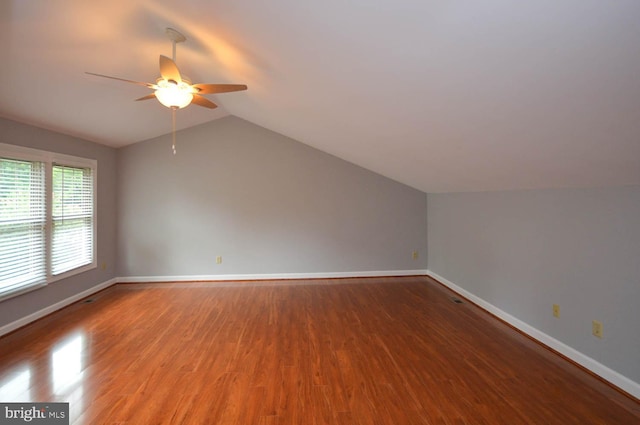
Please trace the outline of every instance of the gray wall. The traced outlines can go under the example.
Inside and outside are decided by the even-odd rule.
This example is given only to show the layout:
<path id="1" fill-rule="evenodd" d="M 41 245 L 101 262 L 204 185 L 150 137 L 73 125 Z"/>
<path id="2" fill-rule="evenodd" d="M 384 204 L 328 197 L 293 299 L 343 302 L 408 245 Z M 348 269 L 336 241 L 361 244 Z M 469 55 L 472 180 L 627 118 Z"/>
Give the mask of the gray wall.
<path id="1" fill-rule="evenodd" d="M 119 276 L 173 276 L 241 274 L 319 273 L 426 269 L 426 194 L 238 118 L 228 117 L 177 133 L 178 154 L 172 156 L 170 136 L 166 136 L 129 146 L 118 151 L 118 256 Z M 419 260 L 412 260 L 412 250 L 419 250 Z M 214 264 L 217 256 L 224 257 L 221 265 Z"/>
<path id="2" fill-rule="evenodd" d="M 544 190 L 485 193 L 428 194 L 428 264 L 430 270 L 517 318 L 631 379 L 640 383 L 640 211 L 640 186 L 619 188 L 572 190 Z M 604 323 L 604 339 L 599 339 L 591 335 L 591 321 L 595 319 Z M 552 318 L 552 306 L 559 303 L 561 311 L 560 319 Z"/>
<path id="3" fill-rule="evenodd" d="M 0 118 L 0 142 L 93 159 L 98 161 L 97 201 L 97 260 L 98 268 L 53 283 L 45 287 L 2 302 L 0 306 L 0 327 L 47 307 L 115 277 L 116 219 L 116 150 L 69 136 Z M 106 263 L 106 270 L 101 268 L 102 263 Z"/>

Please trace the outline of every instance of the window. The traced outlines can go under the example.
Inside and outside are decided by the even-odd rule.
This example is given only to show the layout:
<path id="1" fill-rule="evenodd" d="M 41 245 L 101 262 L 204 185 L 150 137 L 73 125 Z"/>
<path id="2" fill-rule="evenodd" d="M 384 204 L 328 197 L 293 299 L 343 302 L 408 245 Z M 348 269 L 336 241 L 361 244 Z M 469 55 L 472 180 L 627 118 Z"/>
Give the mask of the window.
<path id="1" fill-rule="evenodd" d="M 0 144 L 0 300 L 95 267 L 95 189 L 97 165 L 96 161 L 9 145 Z"/>
<path id="2" fill-rule="evenodd" d="M 52 274 L 57 275 L 92 262 L 93 258 L 93 173 L 91 168 L 77 168 L 58 165 L 53 165 L 53 187 L 52 216 L 53 226 L 51 264 Z"/>
<path id="3" fill-rule="evenodd" d="M 45 182 L 44 163 L 23 161 L 0 158 L 0 296 L 26 286 L 40 283 L 46 278 L 45 261 L 45 225 L 46 221 L 45 194 Z"/>

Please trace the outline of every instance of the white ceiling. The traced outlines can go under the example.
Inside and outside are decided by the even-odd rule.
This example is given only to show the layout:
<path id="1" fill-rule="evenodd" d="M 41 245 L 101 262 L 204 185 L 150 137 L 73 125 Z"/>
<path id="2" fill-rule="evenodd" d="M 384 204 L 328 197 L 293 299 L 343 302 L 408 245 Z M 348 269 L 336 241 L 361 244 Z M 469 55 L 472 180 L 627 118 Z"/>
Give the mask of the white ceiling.
<path id="1" fill-rule="evenodd" d="M 640 184 L 640 1 L 599 0 L 461 1 L 407 0 L 268 0 L 140 0 L 1 0 L 0 5 L 0 41 L 4 44 L 0 74 L 0 115 L 115 147 L 119 147 L 171 132 L 170 112 L 155 101 L 132 102 L 149 92 L 146 88 L 83 74 L 88 71 L 141 81 L 153 81 L 158 75 L 158 55 L 171 55 L 171 44 L 163 30 L 171 26 L 186 34 L 188 41 L 178 46 L 177 65 L 195 82 L 248 84 L 249 91 L 210 97 L 221 106 L 214 111 L 192 106 L 178 112 L 178 128 L 184 128 L 232 114 L 427 192 L 468 191 Z"/>

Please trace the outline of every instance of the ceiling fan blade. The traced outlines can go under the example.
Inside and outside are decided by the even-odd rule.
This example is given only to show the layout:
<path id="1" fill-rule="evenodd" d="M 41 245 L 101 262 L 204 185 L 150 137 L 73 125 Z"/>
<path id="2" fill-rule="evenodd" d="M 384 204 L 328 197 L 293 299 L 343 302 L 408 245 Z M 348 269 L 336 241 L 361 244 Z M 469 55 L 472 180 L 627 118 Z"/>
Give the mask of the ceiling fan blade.
<path id="1" fill-rule="evenodd" d="M 151 94 L 141 97 L 137 99 L 136 100 L 136 101 L 140 101 L 152 99 L 156 98 L 156 97 L 155 93 L 151 93 Z"/>
<path id="2" fill-rule="evenodd" d="M 84 72 L 87 74 L 100 77 L 116 80 L 130 83 L 147 87 L 152 88 L 156 88 L 155 84 L 148 83 L 135 81 L 121 78 L 104 75 L 95 73 L 88 72 Z"/>
<path id="3" fill-rule="evenodd" d="M 247 90 L 247 86 L 242 84 L 195 84 L 191 87 L 197 88 L 199 94 L 214 94 L 232 92 L 238 91 Z"/>
<path id="4" fill-rule="evenodd" d="M 177 66 L 173 60 L 163 55 L 160 55 L 159 63 L 160 65 L 160 73 L 163 78 L 168 81 L 173 81 L 179 84 L 182 80 L 181 75 Z"/>
<path id="5" fill-rule="evenodd" d="M 193 98 L 191 103 L 204 107 L 211 109 L 217 108 L 217 105 L 209 100 L 197 94 L 193 94 Z"/>

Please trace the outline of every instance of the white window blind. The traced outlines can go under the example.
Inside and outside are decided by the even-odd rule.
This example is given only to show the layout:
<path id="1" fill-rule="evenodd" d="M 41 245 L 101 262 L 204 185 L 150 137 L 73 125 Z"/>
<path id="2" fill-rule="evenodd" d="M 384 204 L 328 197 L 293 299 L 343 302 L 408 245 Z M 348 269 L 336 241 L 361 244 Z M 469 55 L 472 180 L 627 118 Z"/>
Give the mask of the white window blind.
<path id="1" fill-rule="evenodd" d="M 19 146 L 0 143 L 0 301 L 47 284 L 96 268 L 95 248 L 96 210 L 95 192 L 97 175 L 97 160 L 83 158 Z"/>
<path id="2" fill-rule="evenodd" d="M 45 164 L 37 161 L 26 161 L 0 158 L 0 296 L 46 282 L 46 234 Z"/>
<path id="3" fill-rule="evenodd" d="M 91 168 L 82 168 L 54 165 L 52 181 L 53 190 L 52 209 L 53 230 L 52 235 L 51 264 L 52 275 L 57 275 L 93 262 L 93 232 L 94 226 L 93 219 L 94 215 L 93 184 L 93 173 Z"/>

